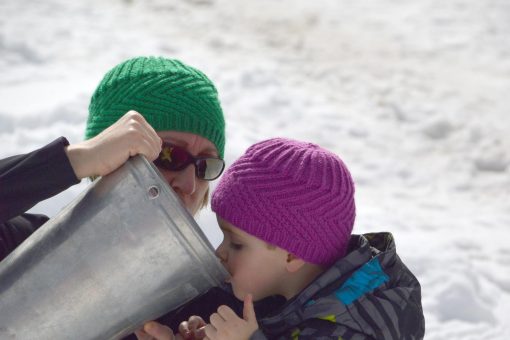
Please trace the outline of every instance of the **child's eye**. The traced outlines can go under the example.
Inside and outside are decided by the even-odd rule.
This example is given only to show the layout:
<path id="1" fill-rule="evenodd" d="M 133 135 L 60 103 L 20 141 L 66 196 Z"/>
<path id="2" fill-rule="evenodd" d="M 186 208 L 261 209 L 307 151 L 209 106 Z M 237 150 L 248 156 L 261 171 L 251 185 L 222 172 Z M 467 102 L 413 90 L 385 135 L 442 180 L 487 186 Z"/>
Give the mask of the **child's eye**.
<path id="1" fill-rule="evenodd" d="M 242 244 L 241 244 L 230 242 L 230 247 L 235 250 L 241 250 L 243 246 Z"/>

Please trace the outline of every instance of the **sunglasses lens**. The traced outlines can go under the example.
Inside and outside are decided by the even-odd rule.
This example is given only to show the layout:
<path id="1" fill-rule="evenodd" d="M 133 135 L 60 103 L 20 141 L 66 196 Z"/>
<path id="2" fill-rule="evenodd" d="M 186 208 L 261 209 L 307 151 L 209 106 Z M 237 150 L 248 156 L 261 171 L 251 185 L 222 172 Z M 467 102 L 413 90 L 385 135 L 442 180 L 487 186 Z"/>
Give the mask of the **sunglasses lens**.
<path id="1" fill-rule="evenodd" d="M 213 180 L 219 177 L 223 171 L 224 167 L 224 162 L 222 159 L 212 158 L 206 158 L 197 160 L 196 165 L 196 171 L 197 177 L 206 180 Z"/>
<path id="2" fill-rule="evenodd" d="M 182 148 L 173 146 L 164 146 L 159 156 L 154 163 L 158 166 L 165 168 L 172 171 L 178 171 L 183 169 L 193 161 L 193 160 L 187 151 Z"/>
<path id="3" fill-rule="evenodd" d="M 201 179 L 206 180 L 213 180 L 219 177 L 223 171 L 225 164 L 222 159 L 214 158 L 195 158 L 183 148 L 171 145 L 164 145 L 164 146 L 158 158 L 153 162 L 157 166 L 172 171 L 179 171 L 184 169 L 189 165 L 194 163 L 196 170 L 196 176 Z"/>

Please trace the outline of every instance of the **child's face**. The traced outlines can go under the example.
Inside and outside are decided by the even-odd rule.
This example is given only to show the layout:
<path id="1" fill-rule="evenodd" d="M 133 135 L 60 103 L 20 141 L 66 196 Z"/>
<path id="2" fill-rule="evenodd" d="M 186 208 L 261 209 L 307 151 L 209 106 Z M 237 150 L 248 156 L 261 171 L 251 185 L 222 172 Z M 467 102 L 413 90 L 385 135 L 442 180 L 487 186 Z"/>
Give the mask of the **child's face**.
<path id="1" fill-rule="evenodd" d="M 282 294 L 282 287 L 285 282 L 286 265 L 288 253 L 284 250 L 278 247 L 269 247 L 267 243 L 245 232 L 219 217 L 217 219 L 225 238 L 215 252 L 231 276 L 230 279 L 235 297 L 242 300 L 246 294 L 251 293 L 254 300 L 259 300 L 271 295 Z"/>

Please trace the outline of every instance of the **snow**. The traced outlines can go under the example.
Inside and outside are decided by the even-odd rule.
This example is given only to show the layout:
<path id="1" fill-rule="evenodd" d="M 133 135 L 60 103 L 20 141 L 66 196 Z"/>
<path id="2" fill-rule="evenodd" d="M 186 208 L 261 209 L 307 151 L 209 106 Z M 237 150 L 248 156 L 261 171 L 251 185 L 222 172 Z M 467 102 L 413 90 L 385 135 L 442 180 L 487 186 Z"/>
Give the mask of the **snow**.
<path id="1" fill-rule="evenodd" d="M 510 223 L 510 122 L 508 117 L 510 102 L 510 3 L 506 0 L 426 0 L 416 1 L 388 0 L 344 1 L 268 0 L 250 1 L 200 0 L 173 2 L 158 0 L 75 1 L 49 0 L 42 2 L 5 0 L 0 5 L 0 157 L 30 151 L 64 134 L 72 143 L 82 140 L 89 98 L 103 74 L 120 61 L 138 55 L 161 55 L 177 58 L 204 71 L 217 84 L 227 121 L 226 161 L 231 164 L 252 142 L 280 135 L 315 142 L 338 153 L 350 167 L 356 182 L 357 218 L 354 232 L 391 231 L 395 236 L 400 256 L 421 281 L 428 339 L 507 339 L 510 335 L 507 319 L 510 312 L 510 248 L 507 243 Z M 33 211 L 53 215 L 87 186 L 87 181 L 35 207 Z M 215 246 L 221 241 L 212 212 L 204 211 L 197 219 Z"/>

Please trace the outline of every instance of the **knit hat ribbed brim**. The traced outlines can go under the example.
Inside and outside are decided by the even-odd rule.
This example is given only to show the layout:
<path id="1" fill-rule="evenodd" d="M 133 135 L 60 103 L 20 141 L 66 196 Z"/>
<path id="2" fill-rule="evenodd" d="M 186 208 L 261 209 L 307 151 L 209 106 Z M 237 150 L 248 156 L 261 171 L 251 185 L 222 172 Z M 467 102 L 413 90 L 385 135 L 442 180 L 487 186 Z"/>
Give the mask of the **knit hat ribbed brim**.
<path id="1" fill-rule="evenodd" d="M 354 183 L 346 166 L 337 155 L 314 144 L 281 138 L 275 138 L 258 143 L 252 146 L 225 172 L 212 196 L 212 210 L 222 218 L 235 226 L 256 237 L 286 250 L 308 262 L 323 265 L 329 265 L 345 255 L 353 227 L 355 216 Z"/>
<path id="2" fill-rule="evenodd" d="M 91 99 L 85 135 L 86 139 L 92 138 L 114 123 L 128 111 L 134 110 L 140 113 L 156 131 L 174 130 L 197 134 L 211 141 L 216 147 L 220 156 L 224 156 L 225 136 L 225 122 L 217 91 L 213 83 L 202 72 L 179 61 L 160 57 L 138 57 L 126 61 L 116 66 L 106 74 L 98 86 Z"/>

